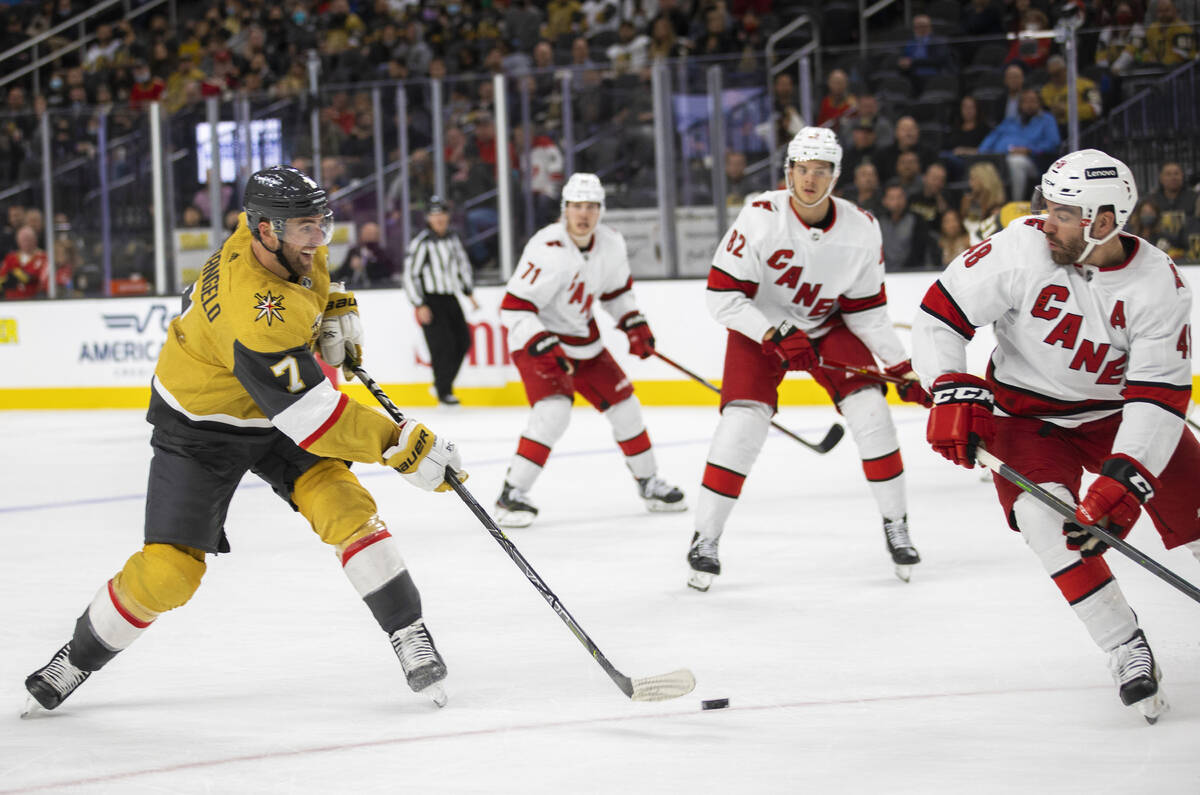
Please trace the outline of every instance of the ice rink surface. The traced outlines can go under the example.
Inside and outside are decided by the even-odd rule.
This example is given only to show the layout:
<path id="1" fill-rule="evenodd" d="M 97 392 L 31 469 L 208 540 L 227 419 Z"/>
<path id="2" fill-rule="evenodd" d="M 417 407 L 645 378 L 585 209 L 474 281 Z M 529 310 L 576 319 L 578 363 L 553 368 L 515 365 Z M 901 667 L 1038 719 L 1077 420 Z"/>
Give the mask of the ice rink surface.
<path id="1" fill-rule="evenodd" d="M 449 705 L 441 710 L 408 690 L 391 648 L 326 547 L 270 490 L 250 476 L 234 499 L 227 524 L 234 554 L 210 559 L 204 584 L 190 604 L 166 616 L 54 712 L 20 721 L 24 677 L 58 650 L 94 593 L 140 545 L 150 432 L 140 412 L 0 412 L 5 464 L 0 489 L 0 792 L 145 793 L 705 793 L 1199 793 L 1200 779 L 1200 607 L 1114 552 L 1107 556 L 1157 653 L 1173 710 L 1152 727 L 1118 701 L 1105 661 L 1020 538 L 1006 529 L 991 486 L 938 458 L 925 444 L 921 409 L 895 409 L 908 472 L 911 533 L 924 559 L 907 585 L 896 579 L 851 438 L 823 457 L 774 432 L 769 437 L 721 543 L 723 573 L 705 595 L 684 587 L 693 514 L 647 514 L 601 416 L 579 407 L 532 495 L 543 511 L 537 524 L 509 535 L 611 661 L 633 678 L 690 667 L 699 681 L 694 693 L 672 702 L 632 703 L 623 696 L 454 493 L 423 494 L 383 467 L 359 467 L 421 590 L 427 620 L 449 667 Z M 522 409 L 413 410 L 412 414 L 461 444 L 473 494 L 490 509 L 526 415 Z M 663 475 L 683 487 L 693 506 L 716 409 L 656 407 L 645 412 Z M 1192 582 L 1200 582 L 1200 566 L 1186 551 L 1165 552 L 1147 520 L 1129 538 Z M 785 408 L 779 421 L 815 441 L 836 418 L 832 408 Z M 700 700 L 729 697 L 727 710 L 700 711 Z"/>

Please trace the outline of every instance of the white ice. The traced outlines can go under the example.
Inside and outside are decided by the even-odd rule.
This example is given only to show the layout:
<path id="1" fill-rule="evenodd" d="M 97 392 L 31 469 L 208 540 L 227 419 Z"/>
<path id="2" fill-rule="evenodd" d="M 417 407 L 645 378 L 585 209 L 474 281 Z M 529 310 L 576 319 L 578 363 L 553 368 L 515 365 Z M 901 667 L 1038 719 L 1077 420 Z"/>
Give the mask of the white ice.
<path id="1" fill-rule="evenodd" d="M 925 444 L 921 410 L 895 409 L 908 471 L 911 532 L 923 558 L 907 586 L 895 577 L 851 439 L 822 457 L 773 432 L 753 470 L 721 545 L 724 572 L 705 595 L 684 587 L 692 514 L 646 514 L 602 417 L 580 407 L 533 493 L 542 518 L 510 537 L 616 667 L 634 678 L 690 667 L 699 682 L 694 693 L 674 701 L 646 704 L 627 701 L 455 494 L 422 494 L 382 467 L 356 467 L 395 536 L 422 594 L 426 617 L 449 666 L 449 706 L 441 710 L 408 690 L 390 646 L 341 573 L 332 552 L 266 487 L 250 475 L 233 500 L 227 523 L 234 554 L 214 558 L 193 602 L 166 616 L 54 712 L 19 721 L 24 678 L 62 646 L 92 595 L 140 545 L 150 432 L 139 411 L 0 413 L 5 452 L 0 495 L 0 792 L 94 792 L 903 793 L 1197 793 L 1200 788 L 1200 606 L 1113 552 L 1107 556 L 1156 651 L 1173 709 L 1153 728 L 1118 700 L 1105 661 L 1018 535 L 1007 530 L 990 485 L 937 457 Z M 414 410 L 414 414 L 462 445 L 476 498 L 491 507 L 526 414 L 519 409 Z M 646 411 L 662 474 L 682 486 L 693 503 L 717 412 L 702 408 L 654 408 Z M 1184 551 L 1165 552 L 1147 520 L 1129 538 L 1192 582 L 1200 582 L 1200 565 Z M 814 440 L 837 418 L 832 408 L 784 408 L 779 421 Z M 726 710 L 700 711 L 700 700 L 729 697 Z"/>

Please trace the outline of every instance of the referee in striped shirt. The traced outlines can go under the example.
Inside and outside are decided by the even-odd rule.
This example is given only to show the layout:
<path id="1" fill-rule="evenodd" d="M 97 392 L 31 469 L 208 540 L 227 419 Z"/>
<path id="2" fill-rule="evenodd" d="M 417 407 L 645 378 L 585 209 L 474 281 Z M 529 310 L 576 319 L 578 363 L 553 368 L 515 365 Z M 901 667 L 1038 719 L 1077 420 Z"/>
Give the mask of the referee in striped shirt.
<path id="1" fill-rule="evenodd" d="M 472 266 L 458 234 L 449 231 L 449 217 L 444 201 L 436 195 L 430 198 L 426 219 L 428 225 L 409 243 L 403 275 L 404 288 L 415 309 L 416 319 L 421 326 L 429 348 L 437 398 L 442 405 L 459 405 L 460 401 L 453 393 L 453 383 L 471 346 L 471 335 L 457 295 L 460 291 L 477 311 L 479 306 L 472 294 L 473 290 Z"/>

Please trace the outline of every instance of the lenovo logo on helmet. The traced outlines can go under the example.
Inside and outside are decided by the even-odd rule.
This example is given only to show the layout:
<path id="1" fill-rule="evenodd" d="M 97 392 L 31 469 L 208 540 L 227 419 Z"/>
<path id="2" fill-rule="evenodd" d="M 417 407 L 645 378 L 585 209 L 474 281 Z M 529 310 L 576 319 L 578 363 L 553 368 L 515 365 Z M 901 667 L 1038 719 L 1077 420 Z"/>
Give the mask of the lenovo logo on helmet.
<path id="1" fill-rule="evenodd" d="M 1084 173 L 1085 179 L 1118 178 L 1118 170 L 1114 167 L 1098 167 L 1085 169 Z"/>

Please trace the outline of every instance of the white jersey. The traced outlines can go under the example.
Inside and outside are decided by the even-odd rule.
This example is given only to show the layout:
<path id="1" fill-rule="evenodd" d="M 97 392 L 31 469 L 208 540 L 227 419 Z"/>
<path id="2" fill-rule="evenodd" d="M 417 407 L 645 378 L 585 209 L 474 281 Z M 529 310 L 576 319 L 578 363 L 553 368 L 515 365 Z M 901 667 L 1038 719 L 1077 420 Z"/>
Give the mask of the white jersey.
<path id="1" fill-rule="evenodd" d="M 718 322 L 758 342 L 769 330 L 788 319 L 814 339 L 822 337 L 841 320 L 888 367 L 908 358 L 887 313 L 881 236 L 877 222 L 869 213 L 840 198 L 833 198 L 833 222 L 824 230 L 807 225 L 793 209 L 788 190 L 763 192 L 745 205 L 715 251 L 706 291 L 709 311 Z"/>
<path id="2" fill-rule="evenodd" d="M 580 249 L 571 239 L 563 222 L 555 222 L 538 231 L 526 245 L 509 282 L 501 307 L 501 320 L 507 330 L 509 350 L 523 349 L 532 338 L 545 331 L 555 334 L 560 340 L 567 355 L 577 359 L 591 359 L 603 351 L 593 306 L 597 299 L 616 320 L 637 310 L 624 238 L 619 232 L 603 224 L 598 225 L 588 249 Z"/>
<path id="3" fill-rule="evenodd" d="M 1180 437 L 1191 389 L 1190 318 L 1192 294 L 1169 256 L 1144 240 L 1122 233 L 1127 258 L 1116 266 L 1058 265 L 1051 258 L 1039 217 L 1022 218 L 955 258 L 925 296 L 913 328 L 914 367 L 927 389 L 940 374 L 966 370 L 965 346 L 978 327 L 993 323 L 997 341 L 987 373 L 999 414 L 1036 418 L 1069 428 L 1123 411 L 1122 423 L 1112 449 L 1135 458 L 1157 475 L 1165 466 Z"/>

